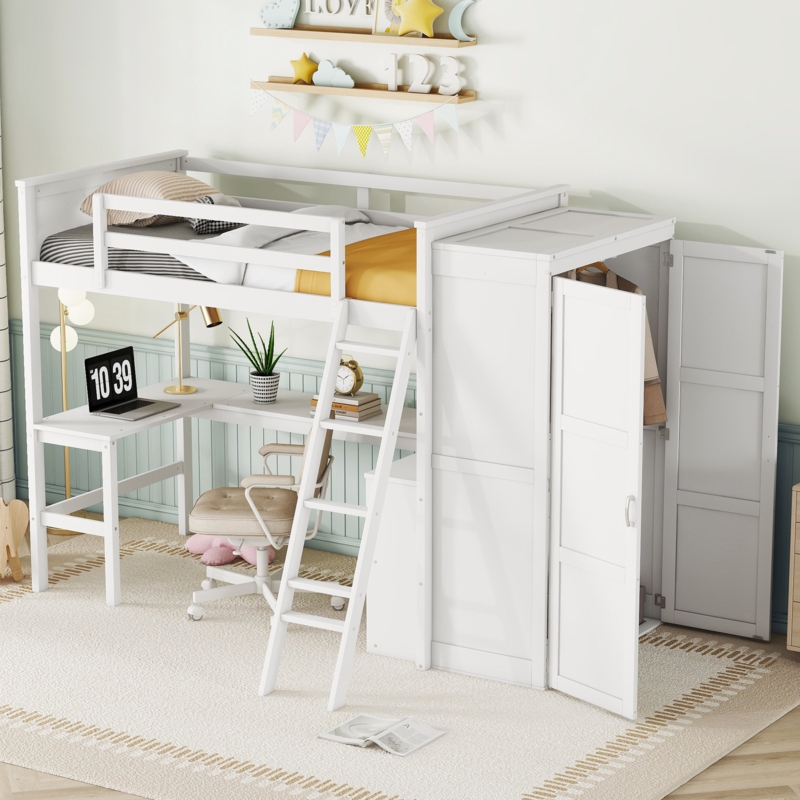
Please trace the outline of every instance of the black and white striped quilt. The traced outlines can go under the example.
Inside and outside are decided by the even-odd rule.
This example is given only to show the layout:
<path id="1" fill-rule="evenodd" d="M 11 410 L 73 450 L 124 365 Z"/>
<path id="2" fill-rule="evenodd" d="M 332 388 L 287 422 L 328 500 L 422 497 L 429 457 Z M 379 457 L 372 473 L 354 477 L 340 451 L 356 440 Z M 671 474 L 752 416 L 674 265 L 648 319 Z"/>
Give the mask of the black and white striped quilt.
<path id="1" fill-rule="evenodd" d="M 108 260 L 109 269 L 160 276 L 214 282 L 208 278 L 170 255 L 109 247 Z M 92 224 L 49 235 L 43 242 L 40 253 L 40 260 L 90 268 L 94 267 Z M 188 222 L 184 221 L 170 225 L 136 228 L 135 235 L 158 236 L 184 240 L 206 238 L 197 234 Z M 109 232 L 132 233 L 132 228 L 110 226 Z"/>

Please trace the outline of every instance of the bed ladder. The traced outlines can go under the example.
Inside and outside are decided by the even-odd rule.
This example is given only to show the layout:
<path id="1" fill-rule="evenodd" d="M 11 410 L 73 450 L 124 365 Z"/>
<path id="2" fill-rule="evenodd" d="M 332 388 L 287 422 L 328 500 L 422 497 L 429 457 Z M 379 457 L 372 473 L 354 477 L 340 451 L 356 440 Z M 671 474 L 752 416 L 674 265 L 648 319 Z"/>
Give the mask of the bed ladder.
<path id="1" fill-rule="evenodd" d="M 341 638 L 328 708 L 333 711 L 344 704 L 355 652 L 388 482 L 399 430 L 416 338 L 416 308 L 408 308 L 403 321 L 400 348 L 346 340 L 351 301 L 340 302 L 334 323 L 321 383 L 318 402 L 307 444 L 297 506 L 271 628 L 259 694 L 266 695 L 275 691 L 278 671 L 289 623 L 328 630 L 341 634 Z M 384 428 L 342 420 L 330 419 L 337 373 L 343 353 L 366 353 L 396 357 L 397 363 Z M 314 498 L 316 478 L 327 430 L 371 436 L 380 441 L 372 492 L 364 506 Z M 338 513 L 365 519 L 352 587 L 331 582 L 299 578 L 299 570 L 310 514 L 319 511 Z M 349 602 L 344 620 L 292 611 L 292 605 L 296 590 L 347 598 Z"/>

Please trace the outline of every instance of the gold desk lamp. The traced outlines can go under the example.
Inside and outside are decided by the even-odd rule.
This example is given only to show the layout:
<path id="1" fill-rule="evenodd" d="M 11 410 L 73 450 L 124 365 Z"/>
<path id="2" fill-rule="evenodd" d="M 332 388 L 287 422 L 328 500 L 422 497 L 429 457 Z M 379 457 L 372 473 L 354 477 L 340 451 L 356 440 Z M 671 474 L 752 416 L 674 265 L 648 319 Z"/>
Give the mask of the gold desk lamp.
<path id="1" fill-rule="evenodd" d="M 178 384 L 164 388 L 164 393 L 181 395 L 195 393 L 198 388 L 183 383 L 182 369 L 183 357 L 182 326 L 178 325 L 177 331 L 178 359 Z M 213 307 L 200 306 L 202 317 L 207 328 L 212 328 L 221 324 L 222 320 L 219 310 Z M 189 309 L 175 312 L 173 320 L 152 336 L 155 339 L 177 322 L 181 322 L 188 319 L 189 313 L 198 306 L 193 304 Z"/>

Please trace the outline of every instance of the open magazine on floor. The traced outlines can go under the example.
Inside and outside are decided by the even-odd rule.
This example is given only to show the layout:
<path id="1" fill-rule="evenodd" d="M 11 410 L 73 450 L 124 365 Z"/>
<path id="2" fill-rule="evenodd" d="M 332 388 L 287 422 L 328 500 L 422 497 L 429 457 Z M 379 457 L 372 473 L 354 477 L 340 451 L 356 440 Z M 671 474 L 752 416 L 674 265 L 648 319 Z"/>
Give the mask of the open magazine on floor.
<path id="1" fill-rule="evenodd" d="M 359 715 L 326 733 L 320 734 L 320 738 L 338 742 L 364 747 L 373 742 L 391 754 L 405 756 L 426 745 L 443 735 L 445 731 L 435 729 L 415 717 L 408 717 L 401 720 L 380 718 L 364 715 Z"/>

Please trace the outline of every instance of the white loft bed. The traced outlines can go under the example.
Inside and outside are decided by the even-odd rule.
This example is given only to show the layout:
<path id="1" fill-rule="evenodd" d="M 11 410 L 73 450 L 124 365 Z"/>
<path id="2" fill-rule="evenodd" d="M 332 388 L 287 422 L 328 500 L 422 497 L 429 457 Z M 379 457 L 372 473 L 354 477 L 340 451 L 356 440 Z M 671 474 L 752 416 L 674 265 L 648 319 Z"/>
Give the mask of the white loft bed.
<path id="1" fill-rule="evenodd" d="M 566 185 L 531 192 L 505 187 L 266 165 L 192 157 L 179 150 L 84 169 L 16 181 L 19 195 L 25 377 L 33 581 L 34 592 L 47 589 L 46 524 L 81 507 L 79 497 L 46 508 L 43 443 L 38 433 L 45 422 L 42 407 L 39 287 L 65 288 L 135 298 L 175 302 L 181 308 L 196 304 L 246 312 L 330 322 L 345 294 L 344 219 L 292 213 L 301 204 L 239 196 L 240 208 L 95 194 L 93 217 L 94 269 L 38 260 L 45 237 L 87 222 L 79 210 L 82 200 L 104 183 L 127 173 L 147 170 L 204 173 L 354 189 L 357 208 L 369 209 L 371 191 L 480 200 L 475 207 L 428 217 L 370 211 L 374 222 L 392 224 L 400 220 L 417 229 L 417 407 L 416 411 L 417 493 L 420 500 L 415 547 L 419 593 L 417 665 L 427 670 L 431 664 L 432 429 L 432 250 L 434 241 L 567 205 L 568 197 Z M 149 235 L 107 231 L 105 211 L 114 209 L 323 232 L 330 235 L 330 256 L 311 256 L 223 246 L 210 242 L 181 240 Z M 331 273 L 331 297 L 118 271 L 108 268 L 108 248 L 188 256 Z M 400 330 L 407 306 L 351 300 L 350 322 L 368 327 Z M 186 473 L 191 470 L 191 437 L 188 425 L 178 425 L 178 450 L 182 463 L 164 468 L 164 477 L 183 473 L 178 492 L 180 530 L 187 533 L 187 516 L 193 501 L 186 493 Z M 188 378 L 189 346 L 185 347 L 178 369 Z M 119 483 L 119 492 L 137 489 L 136 477 Z M 189 341 L 188 319 L 181 324 L 185 343 Z M 82 530 L 104 535 L 84 521 Z"/>

